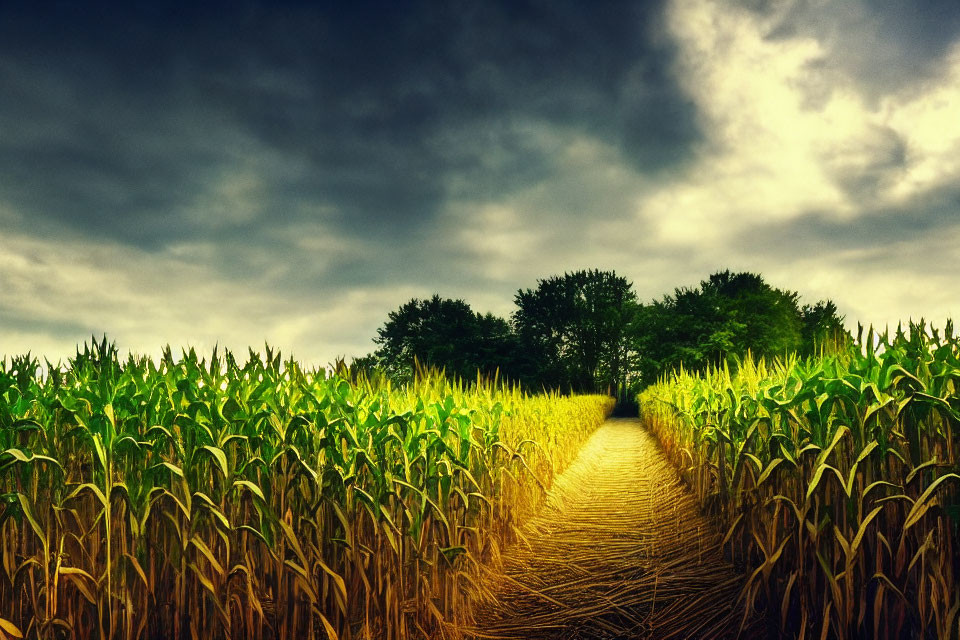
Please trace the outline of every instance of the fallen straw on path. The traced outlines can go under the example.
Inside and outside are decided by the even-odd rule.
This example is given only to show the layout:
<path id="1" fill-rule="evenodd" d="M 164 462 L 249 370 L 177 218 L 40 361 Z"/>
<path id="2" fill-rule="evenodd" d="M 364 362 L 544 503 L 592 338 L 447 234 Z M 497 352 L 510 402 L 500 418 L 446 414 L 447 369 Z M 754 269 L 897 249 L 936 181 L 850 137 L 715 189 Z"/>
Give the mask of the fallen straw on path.
<path id="1" fill-rule="evenodd" d="M 737 605 L 743 578 L 721 559 L 720 540 L 710 523 L 698 513 L 696 503 L 655 441 L 636 419 L 610 419 L 588 441 L 567 471 L 556 480 L 545 507 L 524 528 L 529 545 L 518 544 L 504 554 L 502 571 L 488 573 L 487 582 L 494 599 L 479 609 L 475 627 L 466 631 L 467 637 L 495 639 L 576 638 L 737 638 L 744 613 Z M 765 637 L 760 622 L 750 620 L 740 637 L 753 638 Z"/>

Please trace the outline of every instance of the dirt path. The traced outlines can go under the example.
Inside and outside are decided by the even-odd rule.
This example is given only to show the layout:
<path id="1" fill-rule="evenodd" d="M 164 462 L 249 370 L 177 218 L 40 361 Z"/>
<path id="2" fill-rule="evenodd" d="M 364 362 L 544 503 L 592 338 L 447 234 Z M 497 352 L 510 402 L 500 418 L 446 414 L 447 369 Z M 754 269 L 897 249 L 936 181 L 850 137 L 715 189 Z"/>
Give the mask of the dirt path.
<path id="1" fill-rule="evenodd" d="M 686 489 L 654 439 L 635 419 L 610 419 L 588 441 L 568 470 L 556 480 L 544 509 L 524 529 L 529 546 L 519 543 L 506 553 L 503 573 L 489 577 L 498 602 L 481 611 L 472 635 L 478 638 L 554 639 L 643 638 L 736 638 L 743 613 L 735 605 L 743 580 L 721 559 L 718 536 L 697 510 L 695 499 Z M 745 630 L 741 637 L 766 638 L 756 627 Z"/>

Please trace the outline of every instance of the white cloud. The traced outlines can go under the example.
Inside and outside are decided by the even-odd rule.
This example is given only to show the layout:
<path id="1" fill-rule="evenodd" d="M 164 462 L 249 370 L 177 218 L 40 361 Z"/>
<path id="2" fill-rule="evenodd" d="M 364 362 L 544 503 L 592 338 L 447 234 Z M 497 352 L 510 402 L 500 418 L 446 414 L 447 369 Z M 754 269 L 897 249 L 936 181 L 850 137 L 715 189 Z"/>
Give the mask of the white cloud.
<path id="1" fill-rule="evenodd" d="M 461 207 L 457 214 L 459 231 L 455 241 L 472 254 L 484 276 L 490 280 L 503 282 L 512 280 L 517 272 L 528 269 L 543 249 L 539 235 L 532 228 L 523 226 L 523 220 L 515 208 L 506 205 L 487 204 Z"/>
<path id="2" fill-rule="evenodd" d="M 953 48 L 936 83 L 928 87 L 926 91 L 902 97 L 892 96 L 886 99 L 881 107 L 880 118 L 906 139 L 910 157 L 909 168 L 893 191 L 893 196 L 903 199 L 950 179 L 956 179 L 960 174 L 960 117 L 957 112 L 960 101 L 960 42 Z"/>
<path id="3" fill-rule="evenodd" d="M 771 264 L 763 271 L 768 280 L 786 288 L 799 289 L 807 302 L 829 297 L 838 303 L 840 313 L 846 315 L 848 328 L 855 329 L 857 323 L 895 329 L 898 323 L 924 318 L 935 326 L 942 326 L 947 318 L 960 318 L 960 304 L 953 294 L 956 290 L 955 275 L 942 266 L 960 261 L 960 229 L 950 229 L 938 234 L 921 246 L 911 240 L 862 249 L 851 249 L 838 252 L 826 259 L 821 255 L 805 257 L 786 264 Z"/>
<path id="4" fill-rule="evenodd" d="M 621 153 L 594 137 L 544 124 L 525 124 L 524 139 L 551 153 L 553 173 L 528 187 L 485 202 L 449 203 L 450 236 L 481 280 L 459 295 L 481 308 L 508 310 L 507 282 L 515 288 L 534 286 L 536 278 L 582 268 L 614 269 L 632 280 L 641 299 L 655 298 L 680 286 L 694 286 L 711 272 L 724 268 L 762 272 L 772 285 L 798 290 L 806 302 L 833 298 L 851 321 L 887 323 L 917 313 L 940 321 L 952 311 L 949 285 L 938 276 L 925 279 L 916 263 L 924 257 L 916 238 L 905 239 L 902 246 L 817 251 L 797 257 L 790 244 L 800 239 L 772 236 L 762 248 L 745 243 L 750 232 L 772 224 L 805 233 L 798 221 L 813 212 L 862 228 L 869 247 L 874 213 L 898 206 L 949 178 L 959 176 L 956 143 L 960 138 L 960 119 L 950 117 L 949 105 L 960 104 L 960 67 L 953 57 L 929 87 L 867 103 L 852 78 L 820 64 L 833 44 L 805 36 L 766 38 L 771 25 L 753 13 L 719 0 L 674 0 L 668 7 L 667 24 L 680 52 L 674 72 L 697 106 L 706 138 L 692 164 L 654 180 L 636 173 Z M 958 254 L 945 244 L 940 255 Z M 568 215 L 579 207 L 583 216 Z"/>
<path id="5" fill-rule="evenodd" d="M 656 223 L 660 241 L 683 246 L 708 247 L 729 242 L 744 228 L 775 220 L 787 220 L 811 211 L 825 211 L 850 221 L 862 215 L 867 205 L 893 203 L 960 174 L 960 120 L 954 108 L 960 99 L 960 55 L 954 54 L 943 75 L 925 92 L 886 96 L 875 109 L 865 102 L 849 78 L 831 74 L 817 65 L 826 53 L 821 43 L 809 37 L 766 39 L 767 26 L 752 12 L 718 0 L 674 0 L 668 10 L 668 24 L 681 50 L 677 73 L 698 106 L 710 140 L 698 162 L 683 175 L 674 178 L 639 203 L 639 216 Z M 820 106 L 809 105 L 809 87 L 819 84 L 826 98 Z M 897 159 L 899 140 L 905 145 L 904 158 Z M 899 159 L 906 163 L 905 170 L 896 165 Z"/>
<path id="6" fill-rule="evenodd" d="M 210 248 L 202 246 L 180 246 L 155 254 L 114 243 L 85 240 L 42 240 L 9 232 L 0 237 L 0 289 L 4 292 L 1 311 L 12 320 L 0 334 L 0 348 L 7 356 L 31 351 L 55 360 L 71 356 L 76 345 L 103 331 L 124 351 L 158 355 L 163 344 L 208 350 L 218 343 L 245 355 L 247 347 L 262 345 L 264 341 L 311 364 L 323 365 L 340 355 L 362 355 L 375 346 L 369 341 L 388 313 L 411 297 L 430 294 L 422 288 L 374 286 L 349 291 L 331 290 L 328 295 L 311 299 L 295 298 L 265 282 L 231 280 L 202 258 Z"/>

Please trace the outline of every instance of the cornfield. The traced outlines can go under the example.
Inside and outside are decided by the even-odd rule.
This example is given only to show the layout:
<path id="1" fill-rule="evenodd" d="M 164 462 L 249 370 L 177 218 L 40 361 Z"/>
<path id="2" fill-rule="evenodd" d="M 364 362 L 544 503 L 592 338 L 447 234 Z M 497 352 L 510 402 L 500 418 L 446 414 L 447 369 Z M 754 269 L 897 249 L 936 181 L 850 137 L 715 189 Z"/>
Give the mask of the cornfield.
<path id="1" fill-rule="evenodd" d="M 949 323 L 942 334 L 919 323 L 893 335 L 858 335 L 856 343 L 836 354 L 800 361 L 792 359 L 770 365 L 746 359 L 734 374 L 725 366 L 697 376 L 681 370 L 639 395 L 640 415 L 656 434 L 706 508 L 722 521 L 728 554 L 750 576 L 741 596 L 750 611 L 758 607 L 779 620 L 785 638 L 960 638 L 960 540 L 957 533 L 960 520 L 960 412 L 960 342 Z"/>
<path id="2" fill-rule="evenodd" d="M 29 355 L 2 361 L 0 373 L 0 638 L 369 638 L 448 637 L 471 618 L 472 605 L 485 597 L 477 577 L 480 565 L 497 562 L 499 548 L 517 535 L 517 524 L 537 507 L 554 475 L 612 409 L 612 399 L 599 396 L 527 396 L 517 389 L 483 382 L 469 388 L 432 373 L 403 388 L 306 369 L 267 348 L 264 356 L 253 351 L 242 366 L 229 351 L 200 359 L 192 349 L 176 361 L 168 348 L 159 361 L 130 355 L 124 362 L 107 340 L 84 347 L 66 368 L 51 367 L 44 377 Z"/>

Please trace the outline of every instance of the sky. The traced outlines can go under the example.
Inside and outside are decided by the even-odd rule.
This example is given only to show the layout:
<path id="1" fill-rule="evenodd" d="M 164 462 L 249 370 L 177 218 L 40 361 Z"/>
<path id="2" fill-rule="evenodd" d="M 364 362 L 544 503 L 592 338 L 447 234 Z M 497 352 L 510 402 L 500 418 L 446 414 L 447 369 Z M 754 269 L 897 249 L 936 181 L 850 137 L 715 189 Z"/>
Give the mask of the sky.
<path id="1" fill-rule="evenodd" d="M 474 2 L 62 2 L 0 1 L 0 356 L 30 352 L 64 360 L 92 335 L 106 334 L 123 351 L 156 355 L 163 345 L 247 349 L 268 343 L 315 366 L 368 353 L 388 313 L 413 297 L 463 298 L 477 311 L 509 316 L 517 290 L 535 287 L 538 279 L 586 268 L 611 269 L 632 281 L 640 300 L 652 300 L 724 269 L 760 272 L 771 285 L 800 292 L 802 303 L 832 298 L 851 327 L 924 317 L 938 325 L 960 313 L 956 267 L 960 260 L 960 5 L 954 0 L 676 0 L 634 2 L 509 0 Z"/>

